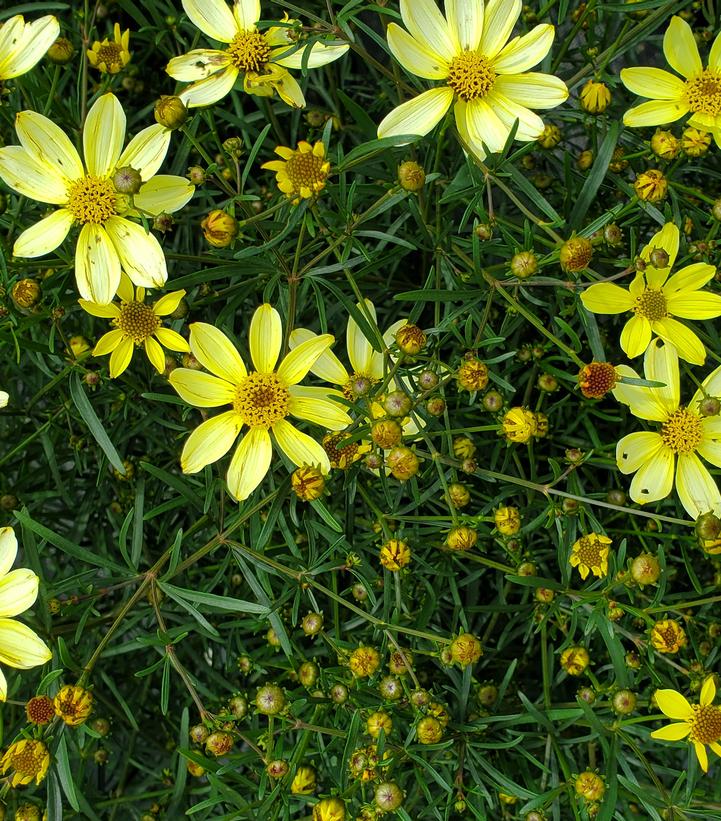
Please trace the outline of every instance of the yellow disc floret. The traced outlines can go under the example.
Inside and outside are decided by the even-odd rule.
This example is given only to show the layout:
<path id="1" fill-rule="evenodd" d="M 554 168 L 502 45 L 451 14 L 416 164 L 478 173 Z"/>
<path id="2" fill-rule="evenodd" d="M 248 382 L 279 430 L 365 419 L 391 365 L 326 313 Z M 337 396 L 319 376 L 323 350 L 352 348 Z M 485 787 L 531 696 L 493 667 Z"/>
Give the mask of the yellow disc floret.
<path id="1" fill-rule="evenodd" d="M 233 403 L 234 410 L 239 414 L 244 422 L 251 427 L 269 428 L 273 423 L 287 416 L 290 397 L 290 393 L 275 373 L 259 373 L 255 372 L 250 374 L 238 385 Z"/>
<path id="2" fill-rule="evenodd" d="M 685 408 L 680 408 L 672 414 L 662 426 L 661 431 L 661 436 L 665 445 L 675 453 L 690 453 L 696 451 L 703 438 L 703 431 L 700 418 Z"/>
<path id="3" fill-rule="evenodd" d="M 233 65 L 242 71 L 260 71 L 268 61 L 271 55 L 271 49 L 264 35 L 255 31 L 246 31 L 237 35 L 230 44 L 228 49 Z"/>
<path id="4" fill-rule="evenodd" d="M 639 315 L 645 317 L 651 321 L 658 321 L 668 316 L 666 297 L 660 289 L 654 289 L 648 288 L 635 299 L 634 311 Z"/>
<path id="5" fill-rule="evenodd" d="M 71 183 L 68 190 L 68 201 L 66 206 L 78 223 L 103 224 L 117 213 L 117 195 L 111 180 L 91 175 L 87 175 Z"/>
<path id="6" fill-rule="evenodd" d="M 122 303 L 119 316 L 113 321 L 123 333 L 132 339 L 137 346 L 155 333 L 161 325 L 161 321 L 150 306 L 138 301 Z"/>
<path id="7" fill-rule="evenodd" d="M 484 56 L 475 51 L 464 51 L 453 58 L 450 64 L 447 83 L 462 100 L 466 102 L 484 97 L 491 91 L 495 83 L 496 75 L 489 60 Z"/>
<path id="8" fill-rule="evenodd" d="M 712 69 L 708 68 L 699 75 L 687 81 L 685 94 L 687 103 L 691 111 L 709 116 L 718 116 L 721 112 L 721 75 Z"/>
<path id="9" fill-rule="evenodd" d="M 721 708 L 713 705 L 702 705 L 693 705 L 693 715 L 688 719 L 691 729 L 690 736 L 690 740 L 702 744 L 711 744 L 717 742 L 721 739 Z"/>

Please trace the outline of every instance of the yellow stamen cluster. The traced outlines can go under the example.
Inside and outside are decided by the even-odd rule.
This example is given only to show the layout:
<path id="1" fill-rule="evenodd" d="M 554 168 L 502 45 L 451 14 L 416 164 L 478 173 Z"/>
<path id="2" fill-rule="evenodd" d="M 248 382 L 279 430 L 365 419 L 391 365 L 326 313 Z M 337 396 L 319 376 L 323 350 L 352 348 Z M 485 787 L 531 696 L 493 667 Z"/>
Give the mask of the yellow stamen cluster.
<path id="1" fill-rule="evenodd" d="M 161 324 L 161 320 L 153 311 L 151 307 L 141 302 L 134 301 L 122 303 L 119 316 L 114 320 L 114 324 L 127 336 L 131 338 L 137 346 L 149 338 L 157 331 Z"/>
<path id="2" fill-rule="evenodd" d="M 668 315 L 666 298 L 662 291 L 658 289 L 646 288 L 642 294 L 637 297 L 633 310 L 639 315 L 645 317 L 651 321 L 656 321 L 664 318 Z"/>
<path id="3" fill-rule="evenodd" d="M 68 201 L 66 206 L 78 223 L 104 224 L 111 217 L 116 214 L 117 195 L 111 180 L 91 175 L 87 175 L 71 183 L 68 190 Z"/>
<path id="4" fill-rule="evenodd" d="M 337 447 L 342 441 L 348 438 L 348 433 L 326 434 L 322 441 L 322 445 L 328 456 L 332 468 L 337 468 L 345 470 L 362 456 L 358 442 L 349 443 L 341 447 Z M 366 446 L 365 451 L 369 449 Z"/>
<path id="5" fill-rule="evenodd" d="M 580 569 L 584 567 L 589 569 L 595 576 L 602 577 L 607 573 L 609 548 L 611 540 L 594 532 L 579 538 L 574 544 L 572 550 L 572 564 Z M 582 572 L 584 579 L 587 574 Z"/>
<path id="6" fill-rule="evenodd" d="M 661 431 L 661 436 L 665 445 L 675 453 L 690 453 L 696 451 L 703 438 L 701 419 L 685 408 L 680 408 L 672 414 L 662 426 Z"/>
<path id="7" fill-rule="evenodd" d="M 615 369 L 612 364 L 605 362 L 592 362 L 582 368 L 578 376 L 578 383 L 582 393 L 587 398 L 601 398 L 614 388 L 616 383 L 617 377 Z"/>
<path id="8" fill-rule="evenodd" d="M 492 90 L 495 82 L 496 75 L 489 60 L 484 56 L 474 51 L 464 51 L 451 60 L 447 82 L 450 88 L 465 102 L 484 97 Z"/>
<path id="9" fill-rule="evenodd" d="M 36 784 L 40 783 L 46 775 L 49 763 L 49 750 L 41 740 L 24 739 L 12 744 L 4 754 L 0 763 L 3 774 L 9 769 L 13 770 L 11 785 L 28 784 L 34 780 Z"/>
<path id="10" fill-rule="evenodd" d="M 686 645 L 687 641 L 685 632 L 678 622 L 671 619 L 668 619 L 657 622 L 653 627 L 650 635 L 652 645 L 658 652 L 668 654 L 673 654 L 678 652 L 682 647 Z"/>
<path id="11" fill-rule="evenodd" d="M 267 374 L 254 372 L 250 374 L 238 385 L 233 403 L 233 408 L 241 417 L 244 422 L 251 427 L 262 427 L 267 429 L 275 422 L 287 416 L 290 397 L 289 393 L 276 374 L 272 373 Z"/>
<path id="12" fill-rule="evenodd" d="M 693 714 L 688 720 L 691 729 L 690 736 L 691 741 L 703 744 L 710 744 L 721 740 L 721 708 L 713 705 L 698 705 L 693 705 Z"/>
<path id="13" fill-rule="evenodd" d="M 687 104 L 692 112 L 713 116 L 721 115 L 721 75 L 712 69 L 708 68 L 699 75 L 687 81 L 685 95 Z"/>
<path id="14" fill-rule="evenodd" d="M 260 71 L 270 58 L 271 52 L 270 46 L 263 34 L 253 31 L 247 31 L 237 35 L 229 45 L 228 52 L 234 65 L 242 71 Z"/>

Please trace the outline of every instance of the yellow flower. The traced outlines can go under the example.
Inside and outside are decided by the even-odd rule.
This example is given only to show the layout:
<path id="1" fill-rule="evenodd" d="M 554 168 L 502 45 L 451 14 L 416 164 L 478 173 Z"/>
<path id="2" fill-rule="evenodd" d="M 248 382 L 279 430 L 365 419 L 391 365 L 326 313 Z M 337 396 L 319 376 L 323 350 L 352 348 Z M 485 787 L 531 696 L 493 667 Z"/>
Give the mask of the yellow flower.
<path id="1" fill-rule="evenodd" d="M 150 362 L 161 375 L 166 370 L 165 356 L 161 344 L 173 351 L 188 352 L 190 348 L 186 340 L 174 330 L 162 327 L 162 318 L 174 312 L 185 294 L 184 289 L 166 294 L 151 306 L 144 303 L 145 289 L 141 287 L 134 289 L 130 279 L 123 274 L 118 292 L 121 302 L 104 305 L 81 299 L 79 303 L 85 311 L 94 316 L 111 319 L 116 328 L 103 335 L 93 350 L 94 357 L 110 354 L 110 376 L 115 379 L 124 372 L 130 363 L 135 349 L 142 344 Z"/>
<path id="2" fill-rule="evenodd" d="M 510 506 L 503 506 L 494 511 L 494 523 L 496 528 L 502 535 L 509 536 L 517 534 L 521 527 L 521 516 L 518 508 Z"/>
<path id="3" fill-rule="evenodd" d="M 584 798 L 589 801 L 600 801 L 603 797 L 605 793 L 605 785 L 603 779 L 597 774 L 591 771 L 585 771 L 576 777 L 574 784 L 576 794 Z"/>
<path id="4" fill-rule="evenodd" d="M 345 821 L 346 817 L 345 806 L 343 799 L 333 797 L 324 799 L 313 807 L 312 821 Z"/>
<path id="5" fill-rule="evenodd" d="M 278 146 L 275 151 L 282 159 L 265 162 L 260 168 L 275 171 L 278 188 L 292 201 L 293 205 L 299 205 L 302 200 L 315 198 L 323 189 L 330 169 L 330 162 L 325 160 L 325 148 L 322 142 L 318 141 L 313 145 L 305 141 L 299 141 L 296 150 L 283 146 Z"/>
<path id="6" fill-rule="evenodd" d="M 715 754 L 721 757 L 721 708 L 712 704 L 716 694 L 716 687 L 712 676 L 708 676 L 701 689 L 699 705 L 691 705 L 683 695 L 672 689 L 656 690 L 655 700 L 663 714 L 679 723 L 670 724 L 651 733 L 651 737 L 669 741 L 678 741 L 686 738 L 693 744 L 699 762 L 704 772 L 708 772 L 707 744 Z"/>
<path id="7" fill-rule="evenodd" d="M 249 373 L 233 343 L 218 329 L 206 323 L 195 323 L 190 325 L 190 348 L 193 355 L 210 373 L 177 367 L 170 375 L 170 383 L 185 401 L 196 407 L 209 408 L 230 405 L 232 409 L 206 420 L 187 439 L 180 458 L 184 473 L 195 473 L 221 458 L 230 450 L 245 425 L 249 429 L 241 439 L 229 466 L 227 480 L 230 492 L 237 501 L 245 500 L 260 483 L 269 469 L 273 450 L 272 434 L 276 445 L 295 466 L 318 465 L 325 474 L 331 469 L 328 457 L 320 444 L 286 420 L 289 415 L 335 430 L 343 429 L 352 422 L 342 407 L 330 398 L 332 392 L 324 388 L 298 385 L 318 358 L 334 341 L 331 335 L 318 336 L 296 347 L 278 363 L 282 342 L 282 328 L 280 314 L 267 303 L 255 311 L 250 325 L 249 336 L 250 355 L 256 370 Z"/>
<path id="8" fill-rule="evenodd" d="M 31 607 L 37 598 L 39 580 L 36 574 L 25 568 L 10 570 L 17 556 L 17 540 L 11 527 L 0 528 L 0 663 L 18 669 L 28 669 L 45 664 L 52 656 L 51 651 L 33 630 L 13 618 Z M 0 701 L 5 701 L 7 694 L 7 684 L 4 674 L 0 670 Z"/>
<path id="9" fill-rule="evenodd" d="M 411 559 L 411 550 L 407 542 L 397 539 L 391 539 L 381 547 L 379 556 L 381 564 L 388 570 L 392 572 L 396 572 L 409 564 Z"/>
<path id="10" fill-rule="evenodd" d="M 376 672 L 380 665 L 380 654 L 375 648 L 361 645 L 352 652 L 349 658 L 349 667 L 354 676 L 361 678 L 370 677 Z"/>
<path id="11" fill-rule="evenodd" d="M 687 406 L 680 405 L 678 354 L 673 345 L 654 340 L 647 350 L 644 361 L 644 371 L 646 380 L 662 382 L 665 387 L 646 387 L 621 383 L 613 391 L 615 398 L 630 407 L 631 413 L 641 419 L 662 423 L 659 432 L 646 431 L 631 433 L 618 442 L 616 452 L 617 465 L 623 474 L 635 473 L 630 488 L 631 499 L 641 504 L 663 499 L 670 494 L 674 483 L 682 505 L 694 520 L 707 511 L 721 514 L 721 495 L 715 482 L 697 455 L 717 466 L 721 466 L 721 416 L 701 416 L 699 407 L 705 396 L 721 395 L 721 368 L 717 368 L 704 381 Z M 621 365 L 617 368 L 622 375 L 638 379 L 637 373 L 627 366 Z"/>
<path id="12" fill-rule="evenodd" d="M 602 398 L 615 387 L 618 376 L 615 368 L 611 363 L 595 361 L 583 366 L 578 375 L 578 383 L 582 393 L 587 398 L 593 398 L 598 399 Z"/>
<path id="13" fill-rule="evenodd" d="M 14 15 L 0 24 L 0 82 L 20 76 L 31 70 L 42 58 L 59 35 L 60 30 L 58 20 L 52 15 L 44 16 L 26 24 L 22 15 Z"/>
<path id="14" fill-rule="evenodd" d="M 329 459 L 330 466 L 335 469 L 345 470 L 372 450 L 371 446 L 368 442 L 348 441 L 349 434 L 341 432 L 342 433 L 326 434 L 322 440 L 322 445 Z M 347 443 L 341 446 L 342 441 Z"/>
<path id="15" fill-rule="evenodd" d="M 51 252 L 63 242 L 73 225 L 81 226 L 75 254 L 75 273 L 78 289 L 82 298 L 101 304 L 110 303 L 119 286 L 122 267 L 137 286 L 162 287 L 167 278 L 166 262 L 160 244 L 144 227 L 128 218 L 176 211 L 184 206 L 192 196 L 194 188 L 186 178 L 156 174 L 167 152 L 171 132 L 157 123 L 144 129 L 131 140 L 123 151 L 127 117 L 114 94 L 106 93 L 90 108 L 83 131 L 84 164 L 66 133 L 49 119 L 33 111 L 21 111 L 16 118 L 16 129 L 21 146 L 0 147 L 0 177 L 15 191 L 31 199 L 61 207 L 21 234 L 14 243 L 13 254 L 20 257 L 39 257 Z M 142 184 L 136 195 L 118 195 L 113 182 L 116 169 L 131 167 L 140 173 Z"/>
<path id="16" fill-rule="evenodd" d="M 685 631 L 677 621 L 672 619 L 665 619 L 655 623 L 651 631 L 650 637 L 652 646 L 659 652 L 665 654 L 673 654 L 678 652 L 687 642 Z"/>
<path id="17" fill-rule="evenodd" d="M 46 777 L 50 759 L 48 748 L 41 740 L 23 739 L 10 745 L 0 761 L 0 768 L 4 775 L 9 769 L 13 771 L 10 780 L 11 786 L 26 785 L 33 781 L 38 784 Z"/>
<path id="18" fill-rule="evenodd" d="M 131 55 L 129 51 L 129 44 L 130 30 L 121 33 L 119 24 L 115 22 L 112 42 L 107 37 L 102 41 L 95 41 L 87 52 L 88 58 L 91 66 L 98 69 L 102 73 L 117 74 L 131 61 Z"/>
<path id="19" fill-rule="evenodd" d="M 600 578 L 608 574 L 608 564 L 609 546 L 613 541 L 606 536 L 593 532 L 579 538 L 573 545 L 569 561 L 572 567 L 577 567 L 583 581 L 587 578 L 590 572 Z"/>
<path id="20" fill-rule="evenodd" d="M 639 199 L 646 202 L 658 202 L 666 198 L 668 191 L 668 181 L 665 175 L 659 169 L 650 169 L 646 171 L 639 173 L 634 182 L 634 190 Z"/>
<path id="21" fill-rule="evenodd" d="M 228 45 L 225 49 L 196 49 L 184 55 L 171 59 L 166 69 L 167 73 L 176 80 L 193 83 L 179 95 L 187 107 L 207 106 L 218 101 L 230 92 L 239 76 L 242 76 L 245 93 L 271 97 L 275 91 L 289 106 L 302 107 L 306 104 L 301 88 L 287 69 L 315 68 L 325 65 L 341 57 L 348 49 L 349 45 L 328 45 L 317 41 L 311 45 L 298 46 L 292 35 L 294 22 L 285 15 L 282 24 L 258 32 L 257 23 L 261 18 L 260 0 L 235 0 L 232 10 L 223 0 L 183 0 L 182 5 L 191 22 L 209 37 Z"/>
<path id="22" fill-rule="evenodd" d="M 587 649 L 582 646 L 570 646 L 561 653 L 560 663 L 563 668 L 569 675 L 576 676 L 580 676 L 586 669 L 590 662 L 590 656 Z"/>
<path id="23" fill-rule="evenodd" d="M 709 148 L 711 143 L 711 134 L 692 127 L 686 127 L 682 133 L 681 142 L 681 148 L 688 156 L 695 157 L 703 156 Z"/>
<path id="24" fill-rule="evenodd" d="M 679 251 L 679 229 L 671 223 L 667 223 L 640 253 L 646 269 L 637 272 L 627 291 L 614 283 L 599 283 L 592 285 L 582 293 L 581 299 L 585 307 L 593 313 L 608 314 L 633 313 L 621 332 L 620 343 L 625 353 L 632 358 L 645 352 L 654 334 L 675 346 L 681 358 L 694 364 L 702 364 L 706 357 L 706 350 L 695 332 L 674 318 L 693 319 L 709 319 L 721 315 L 721 296 L 699 290 L 715 276 L 715 267 L 705 263 L 694 263 L 669 276 Z"/>
<path id="25" fill-rule="evenodd" d="M 6 407 L 9 401 L 9 395 L 8 393 L 4 391 L 0 391 L 0 409 Z"/>
<path id="26" fill-rule="evenodd" d="M 630 109 L 624 114 L 624 124 L 633 127 L 653 126 L 673 122 L 690 113 L 688 124 L 693 127 L 713 133 L 718 145 L 721 137 L 721 35 L 717 35 L 710 52 L 708 66 L 704 69 L 696 42 L 691 27 L 681 17 L 673 16 L 663 39 L 664 54 L 668 63 L 684 80 L 663 69 L 652 67 L 636 67 L 623 69 L 620 74 L 622 82 L 633 93 L 649 100 Z"/>
<path id="27" fill-rule="evenodd" d="M 315 791 L 317 783 L 316 780 L 316 772 L 314 768 L 310 766 L 302 766 L 298 767 L 291 784 L 291 793 L 294 795 L 310 795 Z"/>
<path id="28" fill-rule="evenodd" d="M 603 83 L 589 79 L 582 88 L 580 94 L 581 107 L 590 114 L 597 114 L 605 111 L 611 101 L 611 93 L 608 87 Z"/>
<path id="29" fill-rule="evenodd" d="M 78 726 L 84 723 L 92 712 L 93 700 L 92 693 L 84 688 L 76 685 L 67 685 L 62 687 L 53 700 L 55 713 L 67 726 Z"/>
<path id="30" fill-rule="evenodd" d="M 535 415 L 530 411 L 521 407 L 512 407 L 504 416 L 502 420 L 502 430 L 504 435 L 509 442 L 520 443 L 527 443 L 537 432 L 537 423 Z"/>
<path id="31" fill-rule="evenodd" d="M 527 71 L 543 60 L 550 49 L 554 35 L 553 25 L 539 25 L 526 35 L 508 41 L 522 8 L 522 0 L 445 0 L 445 19 L 433 0 L 400 0 L 400 12 L 407 31 L 393 22 L 388 27 L 388 44 L 393 55 L 410 74 L 443 83 L 396 107 L 378 126 L 378 138 L 414 134 L 422 136 L 430 132 L 453 105 L 457 130 L 465 146 L 481 159 L 503 149 L 517 120 L 516 139 L 527 142 L 537 139 L 545 127 L 541 118 L 529 109 L 549 109 L 562 103 L 569 97 L 566 85 L 555 76 Z"/>

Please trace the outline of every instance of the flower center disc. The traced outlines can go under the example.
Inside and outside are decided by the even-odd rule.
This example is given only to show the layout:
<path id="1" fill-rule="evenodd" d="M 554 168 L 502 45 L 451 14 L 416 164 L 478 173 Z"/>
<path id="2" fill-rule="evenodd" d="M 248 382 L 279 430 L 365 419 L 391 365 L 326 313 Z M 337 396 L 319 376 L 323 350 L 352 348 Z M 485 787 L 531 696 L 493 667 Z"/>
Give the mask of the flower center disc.
<path id="1" fill-rule="evenodd" d="M 692 112 L 715 116 L 721 114 L 721 76 L 710 69 L 706 69 L 698 76 L 686 82 L 686 100 Z"/>
<path id="2" fill-rule="evenodd" d="M 161 320 L 153 311 L 151 307 L 140 302 L 135 301 L 123 303 L 120 310 L 120 314 L 114 322 L 125 335 L 133 339 L 136 345 L 141 343 L 154 334 L 161 325 Z"/>
<path id="3" fill-rule="evenodd" d="M 581 537 L 579 546 L 576 551 L 576 555 L 581 563 L 589 567 L 601 567 L 603 560 L 601 554 L 602 545 L 598 542 L 587 537 Z"/>
<path id="4" fill-rule="evenodd" d="M 71 182 L 68 191 L 68 198 L 67 207 L 71 212 L 76 221 L 82 223 L 103 224 L 111 217 L 116 214 L 116 192 L 111 180 L 90 175 Z"/>
<path id="5" fill-rule="evenodd" d="M 679 407 L 662 426 L 661 434 L 664 444 L 676 453 L 690 453 L 695 451 L 702 440 L 702 429 L 701 420 L 687 409 Z"/>
<path id="6" fill-rule="evenodd" d="M 274 373 L 267 374 L 254 372 L 249 374 L 236 389 L 236 393 L 233 403 L 234 410 L 240 415 L 244 423 L 252 427 L 263 427 L 267 429 L 275 422 L 287 416 L 290 397 L 289 392 Z"/>
<path id="7" fill-rule="evenodd" d="M 96 51 L 98 62 L 104 62 L 109 67 L 115 65 L 122 66 L 122 47 L 114 42 L 99 46 L 101 47 Z"/>
<path id="8" fill-rule="evenodd" d="M 14 770 L 20 775 L 27 778 L 35 778 L 40 771 L 45 753 L 43 745 L 33 740 L 28 740 L 27 744 L 13 755 L 11 765 Z"/>
<path id="9" fill-rule="evenodd" d="M 667 305 L 665 296 L 661 290 L 651 289 L 647 288 L 641 295 L 636 298 L 635 312 L 651 321 L 656 321 L 665 318 L 668 314 L 667 309 Z"/>
<path id="10" fill-rule="evenodd" d="M 247 72 L 251 71 L 258 72 L 269 61 L 271 49 L 264 35 L 258 32 L 244 32 L 237 35 L 229 45 L 228 52 L 234 65 L 242 71 Z"/>
<path id="11" fill-rule="evenodd" d="M 313 190 L 324 183 L 327 175 L 323 169 L 325 160 L 311 152 L 296 152 L 286 161 L 285 172 L 297 191 L 306 188 Z"/>
<path id="12" fill-rule="evenodd" d="M 708 705 L 704 706 L 700 705 L 693 705 L 694 713 L 689 720 L 691 727 L 691 740 L 697 742 L 704 744 L 709 744 L 713 742 L 717 742 L 721 737 L 721 710 L 718 706 Z"/>
<path id="13" fill-rule="evenodd" d="M 453 58 L 450 65 L 447 83 L 463 101 L 467 102 L 487 95 L 494 86 L 496 76 L 488 59 L 475 51 L 465 51 Z"/>

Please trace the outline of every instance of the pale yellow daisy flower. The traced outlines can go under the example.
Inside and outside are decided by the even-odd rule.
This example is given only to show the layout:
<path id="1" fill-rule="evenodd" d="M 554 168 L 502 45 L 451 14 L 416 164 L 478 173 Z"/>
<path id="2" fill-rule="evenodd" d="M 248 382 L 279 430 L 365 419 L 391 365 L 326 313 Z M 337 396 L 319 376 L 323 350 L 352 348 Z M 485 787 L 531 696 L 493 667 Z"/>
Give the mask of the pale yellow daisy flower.
<path id="1" fill-rule="evenodd" d="M 621 332 L 620 345 L 630 359 L 645 352 L 654 334 L 675 346 L 681 358 L 693 364 L 703 364 L 706 357 L 705 347 L 694 331 L 673 317 L 702 320 L 721 316 L 721 295 L 700 291 L 715 275 L 716 267 L 705 263 L 695 263 L 687 266 L 670 276 L 679 248 L 679 230 L 673 223 L 667 223 L 642 250 L 640 256 L 645 263 L 645 270 L 637 272 L 627 291 L 614 283 L 595 283 L 581 293 L 581 301 L 588 310 L 601 314 L 633 313 Z M 658 264 L 658 256 L 655 252 L 661 251 L 666 257 L 663 265 Z"/>
<path id="2" fill-rule="evenodd" d="M 272 96 L 275 92 L 288 104 L 295 107 L 304 107 L 305 101 L 301 88 L 287 69 L 314 68 L 325 65 L 339 58 L 348 50 L 348 45 L 329 45 L 319 42 L 300 47 L 291 37 L 293 20 L 285 16 L 280 25 L 259 31 L 256 25 L 261 18 L 260 0 L 236 0 L 231 8 L 222 0 L 182 0 L 183 8 L 193 24 L 209 37 L 226 45 L 224 49 L 196 49 L 184 55 L 171 59 L 166 69 L 169 75 L 178 81 L 193 83 L 179 95 L 187 107 L 207 106 L 228 95 L 238 78 L 242 76 L 244 92 L 261 96 Z"/>
<path id="3" fill-rule="evenodd" d="M 2 527 L 0 531 L 0 664 L 19 669 L 28 669 L 45 664 L 52 656 L 51 651 L 32 629 L 13 618 L 22 613 L 33 605 L 37 598 L 39 581 L 37 575 L 29 569 L 22 568 L 10 570 L 16 559 L 18 544 L 13 529 L 9 527 Z M 7 683 L 4 675 L 0 669 L 0 701 L 5 701 L 7 696 Z"/>
<path id="4" fill-rule="evenodd" d="M 651 738 L 669 741 L 678 741 L 686 739 L 692 744 L 703 772 L 708 772 L 708 757 L 706 745 L 717 755 L 721 757 L 721 708 L 713 704 L 716 693 L 716 688 L 713 676 L 708 676 L 702 687 L 698 705 L 691 705 L 685 697 L 677 691 L 672 689 L 657 690 L 654 695 L 657 704 L 662 713 L 677 722 L 651 732 Z"/>
<path id="5" fill-rule="evenodd" d="M 660 430 L 635 432 L 623 437 L 617 444 L 616 461 L 623 474 L 635 474 L 630 486 L 630 496 L 635 502 L 642 504 L 663 499 L 670 494 L 674 484 L 681 504 L 694 521 L 703 513 L 712 511 L 717 515 L 721 514 L 721 495 L 717 485 L 698 456 L 721 468 L 721 416 L 701 416 L 700 403 L 708 396 L 721 396 L 721 366 L 707 376 L 686 407 L 680 404 L 679 368 L 677 351 L 673 345 L 655 339 L 647 349 L 644 360 L 645 380 L 661 382 L 665 387 L 647 387 L 624 383 L 617 384 L 613 391 L 615 397 L 630 408 L 632 414 L 641 419 L 660 423 Z M 616 367 L 620 375 L 637 379 L 639 375 L 625 364 Z"/>
<path id="6" fill-rule="evenodd" d="M 680 77 L 657 67 L 633 67 L 623 69 L 620 74 L 622 82 L 633 93 L 649 100 L 630 109 L 624 114 L 624 124 L 633 127 L 654 126 L 673 122 L 690 113 L 688 124 L 695 128 L 713 133 L 717 143 L 721 146 L 721 33 L 716 36 L 709 53 L 708 66 L 704 68 L 691 27 L 681 17 L 673 16 L 663 39 L 663 51 L 669 65 Z"/>
<path id="7" fill-rule="evenodd" d="M 527 71 L 543 60 L 551 48 L 555 27 L 547 24 L 538 25 L 528 34 L 508 40 L 522 10 L 522 0 L 445 0 L 445 19 L 433 0 L 400 0 L 400 12 L 407 31 L 394 23 L 389 24 L 387 35 L 391 53 L 409 73 L 425 79 L 440 81 L 439 85 L 400 105 L 387 115 L 378 128 L 378 138 L 412 134 L 423 136 L 431 131 L 453 104 L 456 126 L 463 142 L 478 158 L 502 150 L 517 120 L 516 139 L 522 141 L 536 140 L 545 127 L 541 118 L 529 109 L 546 109 L 558 106 L 568 98 L 568 90 L 564 82 L 555 76 Z"/>
<path id="8" fill-rule="evenodd" d="M 162 326 L 162 319 L 175 311 L 186 292 L 182 290 L 167 293 L 152 305 L 145 304 L 145 289 L 141 287 L 135 289 L 127 275 L 123 274 L 118 292 L 121 301 L 119 305 L 114 302 L 103 305 L 80 299 L 79 303 L 84 310 L 93 316 L 110 319 L 116 327 L 102 336 L 93 350 L 93 357 L 111 354 L 109 367 L 111 379 L 120 376 L 130 364 L 135 349 L 142 345 L 150 362 L 161 375 L 166 367 L 165 356 L 161 345 L 174 351 L 186 352 L 190 350 L 188 342 L 174 330 Z"/>
<path id="9" fill-rule="evenodd" d="M 129 218 L 180 210 L 192 196 L 195 188 L 183 177 L 156 174 L 168 150 L 171 131 L 158 124 L 149 126 L 134 137 L 124 149 L 126 118 L 121 104 L 113 94 L 107 92 L 97 100 L 88 113 L 83 133 L 84 163 L 65 132 L 49 119 L 33 111 L 22 111 L 16 117 L 16 129 L 21 145 L 0 148 L 0 177 L 19 194 L 60 208 L 22 233 L 15 242 L 13 254 L 19 257 L 40 257 L 54 250 L 62 243 L 73 226 L 80 226 L 75 255 L 75 272 L 78 289 L 83 298 L 99 304 L 110 303 L 119 286 L 122 267 L 137 286 L 161 288 L 167 279 L 166 261 L 158 240 L 141 225 Z M 133 168 L 139 175 L 137 194 L 120 194 L 116 189 L 117 176 L 127 183 L 128 173 L 116 173 Z"/>
<path id="10" fill-rule="evenodd" d="M 42 58 L 59 35 L 60 30 L 58 20 L 51 14 L 26 23 L 22 15 L 15 15 L 0 24 L 0 82 L 20 76 L 31 70 Z"/>
<path id="11" fill-rule="evenodd" d="M 331 391 L 324 388 L 299 385 L 322 353 L 335 341 L 331 335 L 319 336 L 300 344 L 278 363 L 282 342 L 282 325 L 279 313 L 270 305 L 264 304 L 255 311 L 249 329 L 250 356 L 256 370 L 248 372 L 241 356 L 226 335 L 212 325 L 198 322 L 190 325 L 190 351 L 210 373 L 181 368 L 173 370 L 170 376 L 171 385 L 185 401 L 196 407 L 211 408 L 230 405 L 231 409 L 204 421 L 187 439 L 180 459 L 184 473 L 195 473 L 221 458 L 230 450 L 244 427 L 248 428 L 236 448 L 227 473 L 227 482 L 230 493 L 238 501 L 245 500 L 262 481 L 270 466 L 274 444 L 297 466 L 316 465 L 326 474 L 330 469 L 328 457 L 322 446 L 309 435 L 298 430 L 287 418 L 291 416 L 334 430 L 342 430 L 352 422 L 344 408 L 330 397 Z"/>

